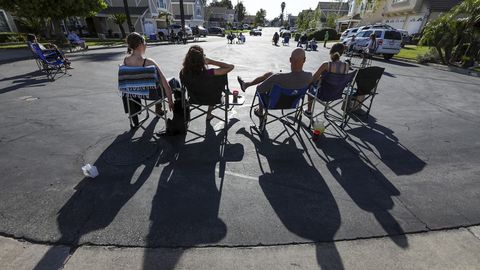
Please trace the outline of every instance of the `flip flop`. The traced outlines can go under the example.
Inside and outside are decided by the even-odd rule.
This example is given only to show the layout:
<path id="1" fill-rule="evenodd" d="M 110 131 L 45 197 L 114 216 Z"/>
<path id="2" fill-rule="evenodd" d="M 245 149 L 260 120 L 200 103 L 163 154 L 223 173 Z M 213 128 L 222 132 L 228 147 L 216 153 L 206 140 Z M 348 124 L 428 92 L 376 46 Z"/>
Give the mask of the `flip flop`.
<path id="1" fill-rule="evenodd" d="M 255 109 L 254 112 L 254 113 L 257 117 L 262 118 L 264 117 L 264 114 L 260 114 L 259 109 Z"/>
<path id="2" fill-rule="evenodd" d="M 245 83 L 241 78 L 240 76 L 237 76 L 237 79 L 240 85 L 241 90 L 242 90 L 244 93 L 246 89 L 245 88 Z"/>

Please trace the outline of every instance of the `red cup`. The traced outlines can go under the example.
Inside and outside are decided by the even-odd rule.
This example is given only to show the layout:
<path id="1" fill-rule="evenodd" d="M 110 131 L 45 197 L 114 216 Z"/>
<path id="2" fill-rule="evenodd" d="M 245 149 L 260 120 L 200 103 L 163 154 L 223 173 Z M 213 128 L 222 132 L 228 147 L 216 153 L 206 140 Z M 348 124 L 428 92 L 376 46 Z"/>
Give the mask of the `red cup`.
<path id="1" fill-rule="evenodd" d="M 318 141 L 320 137 L 321 133 L 321 131 L 319 130 L 314 130 L 313 133 L 312 140 L 314 141 Z"/>
<path id="2" fill-rule="evenodd" d="M 232 93 L 234 97 L 237 97 L 239 93 L 239 91 L 238 90 L 234 90 Z"/>

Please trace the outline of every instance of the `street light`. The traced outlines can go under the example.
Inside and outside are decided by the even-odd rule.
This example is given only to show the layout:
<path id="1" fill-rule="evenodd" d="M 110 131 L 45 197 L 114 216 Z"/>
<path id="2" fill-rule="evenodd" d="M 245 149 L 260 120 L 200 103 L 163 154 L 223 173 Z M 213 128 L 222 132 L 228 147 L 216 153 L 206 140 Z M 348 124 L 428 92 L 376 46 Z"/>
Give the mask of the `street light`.
<path id="1" fill-rule="evenodd" d="M 128 0 L 123 0 L 125 12 L 128 26 L 130 32 L 134 32 L 135 30 L 134 26 L 133 26 L 131 21 L 129 9 L 128 4 Z"/>

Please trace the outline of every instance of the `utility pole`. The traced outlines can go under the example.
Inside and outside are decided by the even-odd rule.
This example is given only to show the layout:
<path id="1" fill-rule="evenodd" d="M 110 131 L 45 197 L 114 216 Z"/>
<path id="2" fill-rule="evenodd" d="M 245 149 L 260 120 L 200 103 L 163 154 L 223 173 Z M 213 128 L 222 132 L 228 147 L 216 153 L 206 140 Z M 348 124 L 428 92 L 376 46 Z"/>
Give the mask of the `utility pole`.
<path id="1" fill-rule="evenodd" d="M 124 6 L 124 8 L 126 16 L 128 27 L 130 32 L 134 32 L 135 30 L 134 25 L 133 27 L 132 23 L 129 10 L 128 4 L 128 0 L 123 0 Z"/>
<path id="2" fill-rule="evenodd" d="M 182 0 L 180 0 L 180 9 L 181 25 L 181 29 L 182 33 L 183 43 L 186 44 L 187 38 L 186 40 L 185 23 L 184 5 L 183 3 L 185 2 Z"/>

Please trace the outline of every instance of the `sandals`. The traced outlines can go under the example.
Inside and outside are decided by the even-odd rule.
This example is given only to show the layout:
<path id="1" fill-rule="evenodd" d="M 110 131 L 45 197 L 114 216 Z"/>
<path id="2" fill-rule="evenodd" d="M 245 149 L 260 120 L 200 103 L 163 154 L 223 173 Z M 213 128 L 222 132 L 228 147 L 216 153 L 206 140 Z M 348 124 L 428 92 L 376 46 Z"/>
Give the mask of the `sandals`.
<path id="1" fill-rule="evenodd" d="M 237 79 L 240 85 L 241 90 L 242 90 L 244 93 L 246 89 L 245 88 L 245 83 L 241 78 L 240 76 L 237 76 Z"/>
<path id="2" fill-rule="evenodd" d="M 257 117 L 262 118 L 264 117 L 264 114 L 259 112 L 259 109 L 258 108 L 254 110 L 254 113 Z"/>

